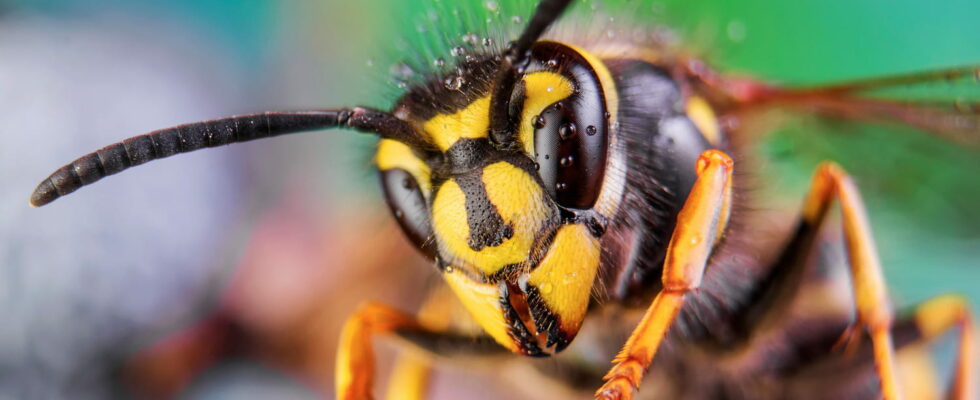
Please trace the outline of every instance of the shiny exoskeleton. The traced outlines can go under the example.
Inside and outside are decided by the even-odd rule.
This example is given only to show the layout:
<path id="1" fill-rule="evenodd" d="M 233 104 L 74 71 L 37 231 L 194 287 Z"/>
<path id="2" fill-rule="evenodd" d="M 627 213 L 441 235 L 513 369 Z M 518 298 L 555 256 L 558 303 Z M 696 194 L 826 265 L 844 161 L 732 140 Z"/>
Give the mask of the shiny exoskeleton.
<path id="1" fill-rule="evenodd" d="M 631 398 L 652 365 L 652 398 L 819 398 L 899 396 L 893 351 L 907 344 L 929 340 L 954 326 L 963 330 L 952 396 L 969 398 L 971 318 L 960 298 L 940 298 L 922 306 L 912 318 L 893 319 L 860 196 L 846 172 L 829 162 L 818 169 L 796 225 L 785 223 L 775 240 L 752 231 L 762 225 L 749 218 L 742 184 L 733 173 L 737 151 L 717 117 L 780 106 L 855 119 L 896 118 L 938 132 L 980 136 L 977 113 L 952 111 L 925 104 L 900 105 L 861 98 L 863 89 L 976 74 L 975 67 L 812 89 L 786 89 L 751 80 L 722 77 L 691 57 L 660 51 L 651 43 L 584 41 L 542 37 L 571 1 L 542 0 L 524 32 L 506 47 L 469 54 L 451 71 L 410 88 L 389 112 L 360 107 L 249 115 L 168 128 L 111 145 L 61 168 L 38 186 L 30 202 L 40 206 L 108 175 L 148 161 L 201 148 L 320 128 L 341 127 L 376 134 L 381 138 L 375 157 L 386 202 L 406 235 L 435 265 L 448 287 L 484 333 L 459 332 L 446 313 L 436 325 L 381 305 L 365 305 L 345 325 L 337 367 L 337 398 L 369 398 L 373 373 L 372 334 L 390 334 L 406 338 L 434 354 L 485 354 L 491 341 L 514 353 L 536 357 L 557 355 L 557 361 L 536 364 L 539 370 L 581 389 L 600 386 L 595 398 Z M 832 313 L 830 304 L 800 311 L 789 306 L 836 268 L 851 271 L 853 302 Z M 824 259 L 834 240 L 820 230 L 832 202 L 840 203 L 848 266 Z M 856 352 L 847 358 L 832 350 L 842 335 Z M 834 390 L 813 391 L 821 385 L 832 385 Z"/>

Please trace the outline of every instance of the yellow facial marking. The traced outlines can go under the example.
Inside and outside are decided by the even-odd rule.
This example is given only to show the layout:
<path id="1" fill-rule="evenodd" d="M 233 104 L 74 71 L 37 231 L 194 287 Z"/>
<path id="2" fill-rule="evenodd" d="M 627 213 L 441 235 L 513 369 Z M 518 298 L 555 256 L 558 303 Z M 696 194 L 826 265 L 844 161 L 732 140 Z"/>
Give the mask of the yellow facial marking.
<path id="1" fill-rule="evenodd" d="M 688 99 L 686 106 L 686 112 L 688 116 L 697 127 L 702 134 L 709 143 L 714 146 L 718 146 L 720 142 L 721 136 L 720 129 L 717 118 L 713 110 L 706 100 L 700 97 L 695 96 Z"/>
<path id="2" fill-rule="evenodd" d="M 526 98 L 523 107 L 519 129 L 519 138 L 527 154 L 534 155 L 534 133 L 533 120 L 552 104 L 572 95 L 574 89 L 570 81 L 559 74 L 551 72 L 536 72 L 527 75 L 524 79 L 525 85 L 525 94 Z"/>
<path id="3" fill-rule="evenodd" d="M 422 192 L 425 196 L 429 195 L 431 188 L 431 172 L 429 166 L 422 160 L 418 158 L 408 146 L 401 142 L 394 140 L 384 139 L 379 142 L 377 151 L 375 157 L 375 161 L 379 170 L 402 169 L 410 173 L 416 180 Z"/>
<path id="4" fill-rule="evenodd" d="M 450 115 L 438 115 L 425 122 L 423 126 L 424 131 L 428 134 L 432 142 L 442 151 L 446 151 L 461 138 L 483 138 L 488 137 L 490 96 L 488 95 L 475 101 L 462 110 Z"/>
<path id="5" fill-rule="evenodd" d="M 546 256 L 531 274 L 528 283 L 536 287 L 548 308 L 561 318 L 564 331 L 577 332 L 585 315 L 589 300 L 592 286 L 599 266 L 600 250 L 599 242 L 583 224 L 563 225 L 557 232 L 553 242 Z"/>
<path id="6" fill-rule="evenodd" d="M 447 283 L 473 317 L 487 333 L 503 346 L 517 353 L 519 349 L 508 334 L 508 324 L 504 316 L 500 301 L 501 292 L 497 286 L 484 284 L 473 281 L 458 270 L 444 274 Z"/>
<path id="7" fill-rule="evenodd" d="M 465 195 L 457 183 L 453 180 L 446 181 L 438 191 L 433 203 L 433 225 L 437 239 L 444 252 L 452 257 L 449 261 L 474 267 L 487 274 L 492 274 L 507 265 L 526 261 L 538 232 L 549 217 L 551 212 L 544 200 L 544 194 L 532 177 L 522 170 L 506 162 L 497 162 L 484 168 L 482 178 L 490 203 L 494 205 L 502 220 L 513 228 L 513 235 L 497 246 L 482 248 L 479 252 L 470 248 L 468 242 L 470 233 L 465 206 Z"/>

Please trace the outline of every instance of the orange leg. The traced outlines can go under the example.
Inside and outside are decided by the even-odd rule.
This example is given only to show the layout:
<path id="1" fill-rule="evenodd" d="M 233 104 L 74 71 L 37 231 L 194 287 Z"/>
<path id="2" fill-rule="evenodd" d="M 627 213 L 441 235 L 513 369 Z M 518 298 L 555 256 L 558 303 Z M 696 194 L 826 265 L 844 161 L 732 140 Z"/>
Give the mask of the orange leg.
<path id="1" fill-rule="evenodd" d="M 680 213 L 668 249 L 663 272 L 663 288 L 646 312 L 643 318 L 613 362 L 614 366 L 604 377 L 606 383 L 595 392 L 596 399 L 630 399 L 685 300 L 685 295 L 699 286 L 709 255 L 726 227 L 730 210 L 732 162 L 730 158 L 720 151 L 709 150 L 701 154 L 696 167 L 698 178 Z"/>
<path id="2" fill-rule="evenodd" d="M 857 318 L 853 326 L 844 336 L 853 343 L 860 327 L 867 329 L 870 335 L 877 372 L 879 376 L 883 398 L 887 400 L 901 399 L 896 378 L 894 348 L 890 331 L 893 316 L 871 230 L 859 192 L 850 177 L 836 164 L 825 163 L 819 166 L 804 204 L 802 217 L 806 223 L 816 224 L 822 221 L 835 197 L 839 201 L 852 281 Z"/>
<path id="3" fill-rule="evenodd" d="M 413 348 L 404 348 L 399 355 L 387 387 L 385 400 L 421 400 L 427 397 L 429 381 L 432 369 L 432 354 Z M 426 326 L 439 331 L 449 331 L 453 316 L 460 311 L 452 308 L 458 305 L 451 291 L 447 287 L 443 286 L 431 291 L 418 313 L 418 321 Z"/>
<path id="4" fill-rule="evenodd" d="M 975 332 L 973 319 L 966 301 L 960 297 L 952 295 L 946 295 L 934 298 L 918 306 L 915 310 L 915 321 L 923 341 L 931 341 L 956 327 L 960 328 L 957 356 L 953 379 L 947 393 L 946 398 L 950 400 L 968 400 L 975 399 L 976 389 L 974 358 L 974 349 Z"/>
<path id="5" fill-rule="evenodd" d="M 381 335 L 398 337 L 413 345 L 408 348 L 411 352 L 403 355 L 396 363 L 394 373 L 387 395 L 388 399 L 420 399 L 426 395 L 432 360 L 435 356 L 480 359 L 507 353 L 493 340 L 487 336 L 469 333 L 465 326 L 450 326 L 460 314 L 451 307 L 457 304 L 451 301 L 451 293 L 446 290 L 436 291 L 423 306 L 418 318 L 378 303 L 368 303 L 362 306 L 346 322 L 341 333 L 336 368 L 336 399 L 341 400 L 358 400 L 371 399 L 374 373 L 374 358 L 372 338 Z"/>
<path id="6" fill-rule="evenodd" d="M 361 400 L 373 398 L 371 394 L 374 372 L 374 357 L 371 339 L 373 335 L 389 333 L 402 329 L 423 329 L 414 317 L 396 310 L 387 306 L 375 303 L 368 303 L 359 308 L 356 312 L 345 324 L 341 334 L 336 370 L 336 399 L 341 400 Z"/>

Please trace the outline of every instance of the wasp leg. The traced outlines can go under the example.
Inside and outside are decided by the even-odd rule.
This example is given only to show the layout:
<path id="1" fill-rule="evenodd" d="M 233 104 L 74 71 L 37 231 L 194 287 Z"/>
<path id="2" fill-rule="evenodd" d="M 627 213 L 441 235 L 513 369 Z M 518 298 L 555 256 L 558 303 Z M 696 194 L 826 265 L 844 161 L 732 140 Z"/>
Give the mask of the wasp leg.
<path id="1" fill-rule="evenodd" d="M 387 387 L 385 399 L 390 400 L 420 400 L 427 397 L 428 387 L 432 366 L 432 356 L 416 349 L 407 348 L 402 350 L 397 359 Z M 451 304 L 455 304 L 451 293 L 443 287 L 432 290 L 422 305 L 418 314 L 418 322 L 439 331 L 445 331 L 449 329 L 452 316 Z"/>
<path id="2" fill-rule="evenodd" d="M 934 368 L 929 357 L 927 345 L 953 329 L 959 328 L 957 357 L 953 378 L 946 397 L 950 400 L 972 400 L 976 383 L 971 380 L 975 371 L 972 358 L 974 331 L 972 319 L 966 302 L 960 296 L 946 295 L 937 297 L 919 305 L 912 312 L 896 319 L 890 328 L 897 354 L 896 361 L 902 392 L 906 397 L 919 400 L 937 399 L 940 392 Z M 796 343 L 797 351 L 808 355 L 781 366 L 778 376 L 787 381 L 795 382 L 786 394 L 786 398 L 806 398 L 815 392 L 826 398 L 864 398 L 880 394 L 868 392 L 866 383 L 869 378 L 868 364 L 874 360 L 873 339 L 866 331 L 857 338 L 856 349 L 852 354 L 825 351 L 840 333 L 828 332 L 805 343 Z"/>
<path id="3" fill-rule="evenodd" d="M 895 357 L 890 328 L 893 317 L 877 253 L 863 204 L 858 190 L 848 175 L 837 164 L 825 163 L 819 166 L 813 180 L 802 211 L 802 223 L 815 227 L 825 218 L 833 199 L 839 200 L 855 302 L 856 320 L 843 339 L 853 342 L 857 337 L 858 327 L 864 326 L 870 334 L 875 362 L 883 397 L 887 400 L 896 400 L 900 398 L 895 375 Z"/>
<path id="4" fill-rule="evenodd" d="M 460 334 L 430 326 L 413 316 L 378 303 L 367 303 L 359 308 L 345 324 L 341 334 L 336 367 L 336 398 L 342 400 L 360 400 L 374 398 L 371 394 L 374 372 L 374 357 L 371 339 L 377 335 L 390 335 L 404 339 L 414 344 L 426 353 L 418 352 L 419 356 L 475 357 L 480 358 L 504 353 L 503 349 L 489 337 Z M 416 380 L 403 386 L 417 394 L 424 394 L 425 387 Z M 405 373 L 414 374 L 428 370 L 428 361 L 418 364 L 405 366 L 415 371 Z M 398 394 L 397 398 L 403 398 L 403 394 Z M 408 379 L 408 374 L 402 378 Z M 419 389 L 413 389 L 417 385 Z"/>
<path id="5" fill-rule="evenodd" d="M 683 305 L 687 293 L 699 286 L 709 256 L 726 227 L 730 210 L 732 162 L 728 156 L 718 150 L 708 150 L 699 157 L 696 168 L 698 177 L 677 219 L 677 223 L 668 248 L 663 271 L 663 289 L 656 297 L 614 361 L 614 366 L 604 377 L 606 383 L 595 392 L 596 399 L 630 399 L 651 362 L 665 335 Z"/>

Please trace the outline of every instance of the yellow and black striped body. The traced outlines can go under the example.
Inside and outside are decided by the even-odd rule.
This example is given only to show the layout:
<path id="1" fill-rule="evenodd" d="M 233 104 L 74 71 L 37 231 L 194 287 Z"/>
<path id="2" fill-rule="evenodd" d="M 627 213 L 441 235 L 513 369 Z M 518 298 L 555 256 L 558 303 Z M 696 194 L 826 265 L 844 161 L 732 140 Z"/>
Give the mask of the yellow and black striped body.
<path id="1" fill-rule="evenodd" d="M 696 121 L 688 116 L 689 103 L 668 71 L 648 61 L 630 58 L 602 58 L 578 46 L 542 40 L 532 47 L 532 60 L 510 100 L 510 115 L 516 120 L 513 146 L 495 146 L 490 135 L 491 78 L 500 57 L 489 55 L 462 63 L 466 76 L 462 86 L 444 85 L 454 77 L 440 77 L 412 90 L 395 106 L 394 114 L 412 123 L 434 145 L 428 150 L 413 149 L 394 140 L 382 140 L 375 157 L 388 203 L 407 235 L 438 264 L 445 279 L 485 331 L 510 350 L 529 355 L 545 355 L 562 350 L 576 336 L 596 290 L 615 302 L 655 293 L 665 250 L 678 212 L 695 180 L 694 162 L 703 151 L 720 144 L 717 126 L 708 109 Z"/>

